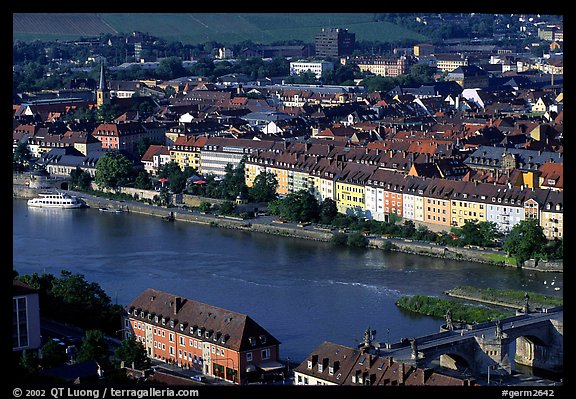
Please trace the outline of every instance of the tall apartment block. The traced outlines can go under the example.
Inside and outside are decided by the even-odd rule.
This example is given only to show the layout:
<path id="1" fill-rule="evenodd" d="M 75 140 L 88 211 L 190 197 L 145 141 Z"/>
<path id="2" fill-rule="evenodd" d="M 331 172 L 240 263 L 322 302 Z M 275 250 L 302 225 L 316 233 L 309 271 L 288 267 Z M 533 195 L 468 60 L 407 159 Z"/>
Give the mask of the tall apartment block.
<path id="1" fill-rule="evenodd" d="M 339 57 L 349 55 L 351 55 L 355 44 L 355 33 L 349 33 L 347 29 L 337 28 L 323 28 L 322 31 L 317 34 L 315 38 L 315 55 L 319 57 Z"/>

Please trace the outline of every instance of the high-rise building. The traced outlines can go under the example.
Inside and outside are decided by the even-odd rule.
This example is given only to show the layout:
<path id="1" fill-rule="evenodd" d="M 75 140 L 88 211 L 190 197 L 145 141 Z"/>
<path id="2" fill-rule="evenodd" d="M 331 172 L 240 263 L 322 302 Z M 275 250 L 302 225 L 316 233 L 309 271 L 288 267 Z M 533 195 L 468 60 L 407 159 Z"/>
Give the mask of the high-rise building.
<path id="1" fill-rule="evenodd" d="M 349 33 L 347 29 L 337 28 L 323 28 L 322 31 L 317 34 L 315 38 L 315 55 L 321 57 L 339 57 L 352 54 L 355 44 L 355 33 Z"/>

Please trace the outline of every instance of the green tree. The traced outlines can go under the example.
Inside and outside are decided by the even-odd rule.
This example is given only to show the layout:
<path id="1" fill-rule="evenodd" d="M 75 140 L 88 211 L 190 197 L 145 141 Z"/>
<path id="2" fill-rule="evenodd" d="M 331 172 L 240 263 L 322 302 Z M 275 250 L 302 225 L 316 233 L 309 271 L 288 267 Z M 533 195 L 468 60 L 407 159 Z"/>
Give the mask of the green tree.
<path id="1" fill-rule="evenodd" d="M 149 173 L 145 171 L 140 171 L 136 177 L 135 181 L 134 182 L 134 187 L 140 189 L 149 190 L 153 188 L 153 185 L 152 180 Z"/>
<path id="2" fill-rule="evenodd" d="M 226 215 L 231 215 L 235 212 L 236 207 L 235 203 L 231 201 L 224 201 L 219 207 L 218 212 L 219 214 Z"/>
<path id="3" fill-rule="evenodd" d="M 357 247 L 361 248 L 366 247 L 368 246 L 369 242 L 368 238 L 361 233 L 359 232 L 353 232 L 348 235 L 347 240 L 347 245 L 353 247 Z"/>
<path id="4" fill-rule="evenodd" d="M 41 363 L 44 368 L 51 368 L 55 367 L 60 366 L 66 363 L 67 357 L 64 346 L 59 344 L 54 341 L 50 340 L 42 346 L 42 358 Z"/>
<path id="5" fill-rule="evenodd" d="M 155 72 L 156 76 L 161 79 L 168 80 L 183 76 L 187 74 L 186 69 L 182 65 L 182 59 L 178 57 L 171 56 L 161 60 L 159 65 Z"/>
<path id="6" fill-rule="evenodd" d="M 278 184 L 277 178 L 274 173 L 268 172 L 264 172 L 255 177 L 253 186 L 249 190 L 249 195 L 252 200 L 256 202 L 268 202 L 277 198 L 276 191 Z"/>
<path id="7" fill-rule="evenodd" d="M 123 361 L 126 367 L 133 367 L 139 370 L 145 370 L 150 368 L 151 362 L 150 358 L 147 355 L 144 345 L 140 342 L 136 341 L 135 337 L 131 335 L 130 337 L 124 339 L 115 351 L 115 356 L 118 361 Z"/>
<path id="8" fill-rule="evenodd" d="M 248 188 L 245 183 L 245 174 L 244 169 L 245 161 L 244 157 L 235 168 L 232 164 L 228 164 L 225 168 L 225 174 L 221 181 L 219 182 L 217 192 L 218 190 L 218 198 L 230 200 L 235 200 L 238 195 L 241 194 L 246 197 L 248 196 Z"/>
<path id="9" fill-rule="evenodd" d="M 288 220 L 296 222 L 314 222 L 318 220 L 320 213 L 320 208 L 316 199 L 312 194 L 305 190 L 300 190 L 296 192 L 288 194 L 284 199 L 272 201 L 269 208 L 272 212 Z"/>
<path id="10" fill-rule="evenodd" d="M 74 189 L 86 190 L 90 188 L 92 179 L 91 175 L 87 172 L 78 167 L 70 172 L 70 184 L 73 190 Z"/>
<path id="11" fill-rule="evenodd" d="M 206 201 L 201 201 L 198 207 L 201 212 L 209 213 L 210 212 L 212 208 L 212 204 L 210 202 Z"/>
<path id="12" fill-rule="evenodd" d="M 52 281 L 52 286 L 49 293 L 54 303 L 54 307 L 51 311 L 56 313 L 61 312 L 66 313 L 61 315 L 67 321 L 75 323 L 77 322 L 86 327 L 95 327 L 99 326 L 101 319 L 100 317 L 106 313 L 111 305 L 111 299 L 101 287 L 96 282 L 88 282 L 82 274 L 74 274 L 66 270 L 62 270 L 60 276 Z"/>
<path id="13" fill-rule="evenodd" d="M 518 266 L 522 266 L 525 261 L 533 258 L 537 259 L 542 258 L 545 252 L 545 248 L 547 241 L 542 228 L 536 219 L 526 219 L 515 225 L 506 239 L 504 243 L 504 249 L 509 255 L 515 258 Z"/>
<path id="14" fill-rule="evenodd" d="M 331 224 L 334 218 L 338 215 L 338 211 L 336 202 L 330 198 L 325 198 L 320 205 L 319 215 L 320 217 L 320 222 L 324 224 Z"/>
<path id="15" fill-rule="evenodd" d="M 101 364 L 103 363 L 107 363 L 108 357 L 108 346 L 106 342 L 104 334 L 101 330 L 87 330 L 84 338 L 78 352 L 77 360 L 80 362 L 90 360 L 94 360 Z"/>
<path id="16" fill-rule="evenodd" d="M 107 153 L 97 161 L 96 165 L 95 182 L 101 187 L 115 189 L 129 181 L 132 169 L 132 163 L 121 153 L 116 151 Z"/>
<path id="17" fill-rule="evenodd" d="M 13 158 L 13 171 L 24 171 L 29 169 L 31 161 L 32 154 L 26 142 L 19 142 L 17 146 L 14 151 Z"/>

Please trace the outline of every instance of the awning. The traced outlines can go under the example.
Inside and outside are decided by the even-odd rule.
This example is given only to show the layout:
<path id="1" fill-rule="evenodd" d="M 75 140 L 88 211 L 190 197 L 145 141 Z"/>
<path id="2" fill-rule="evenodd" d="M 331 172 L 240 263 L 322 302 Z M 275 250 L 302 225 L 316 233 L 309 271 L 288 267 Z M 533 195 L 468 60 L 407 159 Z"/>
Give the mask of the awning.
<path id="1" fill-rule="evenodd" d="M 257 367 L 263 371 L 270 371 L 284 368 L 284 365 L 276 361 L 272 360 L 267 360 L 269 361 L 265 361 L 258 363 Z"/>

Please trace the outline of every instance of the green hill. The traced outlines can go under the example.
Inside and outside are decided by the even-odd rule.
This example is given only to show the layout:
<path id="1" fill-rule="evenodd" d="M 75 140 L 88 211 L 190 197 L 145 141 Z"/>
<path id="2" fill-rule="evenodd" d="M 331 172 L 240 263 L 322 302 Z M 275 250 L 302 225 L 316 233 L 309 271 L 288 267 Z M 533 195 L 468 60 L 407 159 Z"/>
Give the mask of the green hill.
<path id="1" fill-rule="evenodd" d="M 368 13 L 153 13 L 103 13 L 99 14 L 57 13 L 14 13 L 13 18 L 13 29 L 14 39 L 29 41 L 34 39 L 45 40 L 69 40 L 84 37 L 97 36 L 102 33 L 127 33 L 139 31 L 171 41 L 180 41 L 185 44 L 196 44 L 211 41 L 233 44 L 248 40 L 257 43 L 267 44 L 287 40 L 299 40 L 310 43 L 314 41 L 314 35 L 323 28 L 334 27 L 344 28 L 356 34 L 356 41 L 393 41 L 405 39 L 426 40 L 424 36 L 391 23 L 374 21 L 374 14 Z"/>

